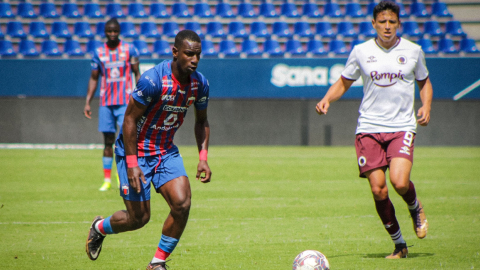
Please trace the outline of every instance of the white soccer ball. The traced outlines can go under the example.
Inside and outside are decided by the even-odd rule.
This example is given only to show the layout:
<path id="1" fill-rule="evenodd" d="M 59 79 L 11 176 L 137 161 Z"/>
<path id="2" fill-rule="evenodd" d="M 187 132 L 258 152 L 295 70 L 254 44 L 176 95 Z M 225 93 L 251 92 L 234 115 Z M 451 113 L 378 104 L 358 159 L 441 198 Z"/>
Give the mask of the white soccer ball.
<path id="1" fill-rule="evenodd" d="M 330 268 L 329 263 L 325 255 L 318 251 L 314 250 L 306 250 L 297 255 L 293 263 L 293 270 L 329 270 Z"/>

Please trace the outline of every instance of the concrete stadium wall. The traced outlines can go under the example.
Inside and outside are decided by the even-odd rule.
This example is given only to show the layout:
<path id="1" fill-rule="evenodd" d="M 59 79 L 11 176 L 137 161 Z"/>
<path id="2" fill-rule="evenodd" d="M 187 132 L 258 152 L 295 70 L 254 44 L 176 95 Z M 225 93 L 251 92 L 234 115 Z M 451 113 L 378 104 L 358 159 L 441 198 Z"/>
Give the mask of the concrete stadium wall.
<path id="1" fill-rule="evenodd" d="M 333 103 L 327 116 L 318 116 L 315 111 L 317 100 L 309 99 L 303 100 L 261 99 L 219 99 L 211 98 L 209 108 L 209 120 L 211 128 L 211 145 L 353 145 L 354 135 L 360 100 L 341 100 Z M 84 98 L 9 98 L 1 97 L 0 102 L 0 143 L 33 143 L 78 144 L 103 143 L 103 136 L 97 131 L 98 117 L 98 100 L 92 101 L 93 119 L 88 121 L 83 115 Z M 418 127 L 416 146 L 480 146 L 480 101 L 453 101 L 433 100 L 431 120 L 429 127 Z M 175 143 L 181 145 L 195 145 L 193 130 L 193 110 L 187 114 L 185 122 L 176 135 Z"/>

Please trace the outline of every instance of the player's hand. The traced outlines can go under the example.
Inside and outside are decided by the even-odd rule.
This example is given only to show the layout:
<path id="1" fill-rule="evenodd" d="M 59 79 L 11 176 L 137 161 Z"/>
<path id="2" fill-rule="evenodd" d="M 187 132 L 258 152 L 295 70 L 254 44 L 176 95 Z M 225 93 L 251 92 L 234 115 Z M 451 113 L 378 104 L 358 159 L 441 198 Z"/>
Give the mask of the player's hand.
<path id="1" fill-rule="evenodd" d="M 145 185 L 146 183 L 145 177 L 141 169 L 137 166 L 138 167 L 128 168 L 127 170 L 128 180 L 131 187 L 138 193 L 140 193 L 142 189 L 142 185 L 140 181 L 142 181 Z"/>
<path id="2" fill-rule="evenodd" d="M 417 123 L 422 126 L 427 126 L 430 120 L 430 110 L 424 107 L 421 107 L 418 111 L 417 115 L 418 119 L 417 118 Z"/>
<path id="3" fill-rule="evenodd" d="M 91 119 L 91 109 L 90 105 L 86 104 L 84 108 L 84 116 L 89 119 Z"/>
<path id="4" fill-rule="evenodd" d="M 328 111 L 330 104 L 329 102 L 323 99 L 321 101 L 317 103 L 316 108 L 316 110 L 319 115 L 325 114 L 326 115 Z"/>
<path id="5" fill-rule="evenodd" d="M 197 170 L 196 179 L 201 181 L 202 183 L 206 183 L 210 182 L 211 177 L 212 173 L 209 167 L 207 162 L 203 160 L 201 160 L 198 165 L 197 168 Z"/>

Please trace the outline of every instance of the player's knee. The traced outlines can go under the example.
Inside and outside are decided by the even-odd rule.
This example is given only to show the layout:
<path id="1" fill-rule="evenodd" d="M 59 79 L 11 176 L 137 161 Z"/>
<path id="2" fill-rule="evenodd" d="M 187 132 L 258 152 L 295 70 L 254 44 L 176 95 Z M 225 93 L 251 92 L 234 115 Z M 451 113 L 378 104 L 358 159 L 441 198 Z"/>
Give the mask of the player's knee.
<path id="1" fill-rule="evenodd" d="M 190 198 L 189 198 L 173 204 L 171 208 L 174 213 L 181 216 L 188 216 L 190 209 L 191 205 L 191 201 Z"/>
<path id="2" fill-rule="evenodd" d="M 377 200 L 382 200 L 387 198 L 388 196 L 388 190 L 385 188 L 380 187 L 376 186 L 371 188 L 372 193 L 376 201 Z"/>
<path id="3" fill-rule="evenodd" d="M 130 220 L 130 226 L 132 230 L 136 230 L 141 228 L 145 226 L 149 221 L 150 219 L 150 215 L 146 214 L 144 215 Z"/>

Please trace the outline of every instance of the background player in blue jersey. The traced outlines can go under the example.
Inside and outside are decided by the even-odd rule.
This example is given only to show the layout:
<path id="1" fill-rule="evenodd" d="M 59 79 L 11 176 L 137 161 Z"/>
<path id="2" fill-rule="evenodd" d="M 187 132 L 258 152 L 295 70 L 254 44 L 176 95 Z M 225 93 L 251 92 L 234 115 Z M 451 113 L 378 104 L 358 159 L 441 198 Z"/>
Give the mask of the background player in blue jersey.
<path id="1" fill-rule="evenodd" d="M 117 125 L 121 126 L 126 107 L 133 87 L 131 73 L 134 73 L 136 81 L 140 79 L 139 64 L 139 54 L 137 49 L 130 43 L 124 42 L 119 39 L 120 25 L 116 19 L 111 19 L 105 23 L 105 34 L 107 38 L 107 42 L 94 50 L 91 64 L 92 68 L 91 75 L 89 80 L 86 101 L 84 108 L 84 115 L 91 120 L 91 110 L 90 103 L 96 91 L 99 78 L 101 76 L 99 119 L 99 125 L 98 130 L 103 133 L 104 137 L 103 165 L 104 175 L 104 182 L 99 191 L 105 191 L 111 188 L 111 169 L 113 161 L 113 144 L 115 140 L 115 134 L 117 130 Z"/>
<path id="2" fill-rule="evenodd" d="M 207 118 L 207 110 L 209 91 L 208 82 L 202 74 L 196 71 L 200 60 L 201 48 L 201 40 L 195 32 L 184 29 L 177 34 L 173 49 L 173 61 L 165 61 L 144 73 L 131 96 L 125 115 L 123 127 L 117 139 L 115 148 L 117 167 L 121 183 L 120 194 L 124 200 L 126 210 L 119 211 L 104 219 L 100 215 L 95 218 L 90 228 L 86 246 L 87 255 L 93 260 L 97 259 L 106 235 L 140 229 L 150 220 L 150 190 L 152 184 L 156 192 L 162 195 L 170 207 L 170 212 L 163 226 L 161 238 L 154 256 L 146 269 L 165 270 L 165 261 L 175 248 L 185 228 L 188 219 L 191 202 L 191 193 L 190 184 L 178 149 L 173 143 L 174 134 L 182 124 L 189 106 L 194 105 L 195 111 L 195 124 L 194 131 L 200 156 L 195 177 L 205 183 L 209 183 L 211 176 L 211 171 L 207 163 L 207 153 L 209 141 L 209 126 Z"/>

